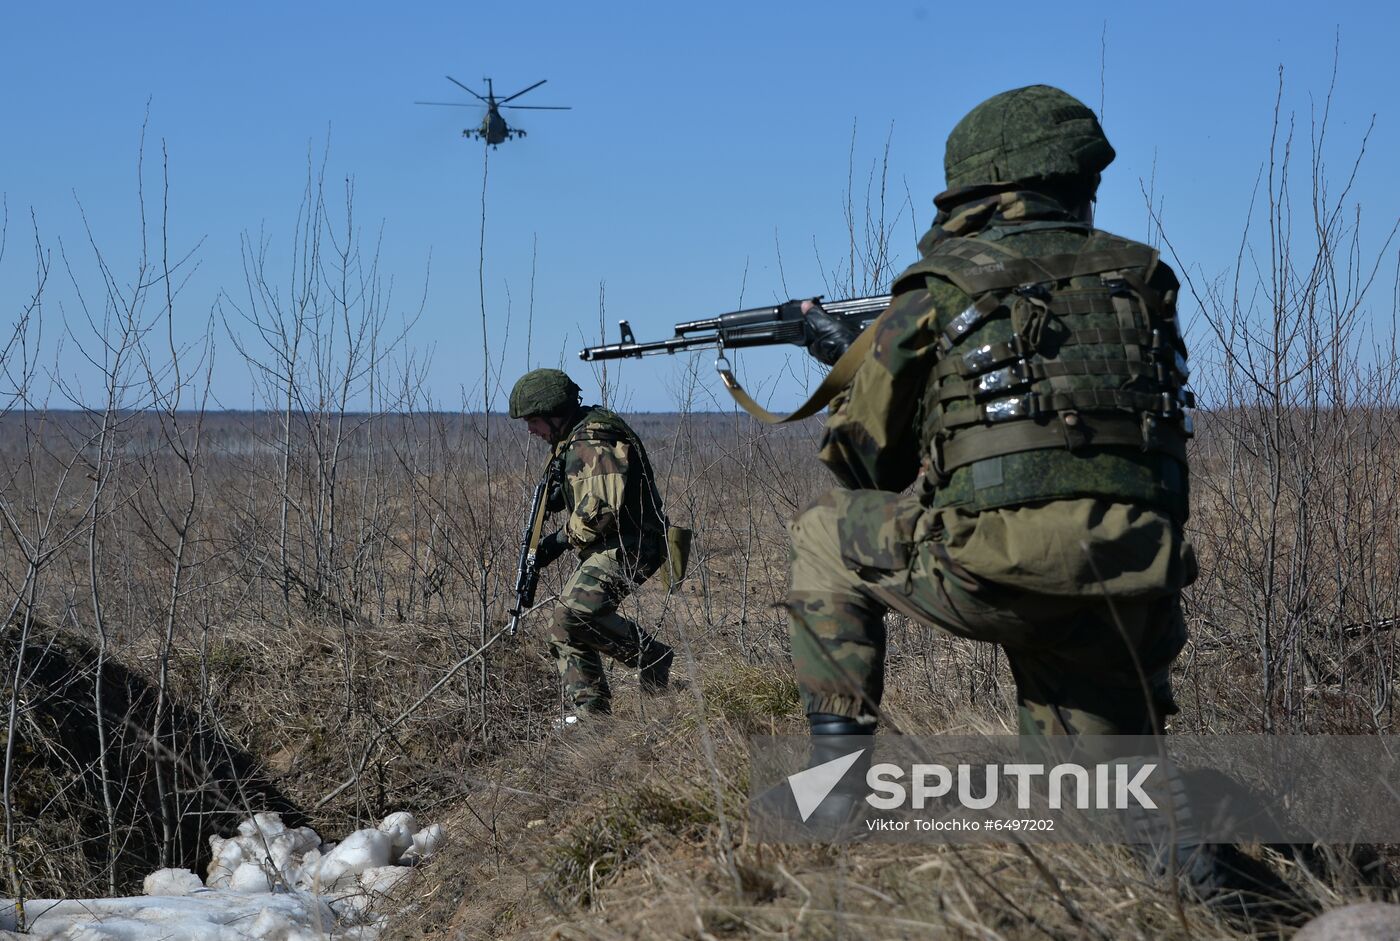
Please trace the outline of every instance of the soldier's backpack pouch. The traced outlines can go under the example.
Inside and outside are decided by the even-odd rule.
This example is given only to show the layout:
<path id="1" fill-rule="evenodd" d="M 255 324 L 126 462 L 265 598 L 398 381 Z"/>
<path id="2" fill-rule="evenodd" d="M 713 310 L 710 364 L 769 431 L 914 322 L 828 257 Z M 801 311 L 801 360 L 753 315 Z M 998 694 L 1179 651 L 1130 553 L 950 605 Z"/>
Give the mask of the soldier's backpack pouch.
<path id="1" fill-rule="evenodd" d="M 678 585 L 685 578 L 693 536 L 693 531 L 687 528 L 675 526 L 668 526 L 666 532 L 666 559 L 661 569 L 662 583 L 668 590 Z"/>

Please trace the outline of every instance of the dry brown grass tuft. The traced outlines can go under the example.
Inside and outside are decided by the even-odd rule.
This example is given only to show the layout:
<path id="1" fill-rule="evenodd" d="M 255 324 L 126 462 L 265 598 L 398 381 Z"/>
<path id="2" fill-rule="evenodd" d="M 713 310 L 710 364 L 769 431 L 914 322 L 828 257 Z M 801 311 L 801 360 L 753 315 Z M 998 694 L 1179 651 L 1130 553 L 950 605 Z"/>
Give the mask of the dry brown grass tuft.
<path id="1" fill-rule="evenodd" d="M 784 846 L 755 843 L 745 828 L 746 733 L 714 706 L 702 717 L 691 699 L 677 695 L 667 708 L 645 718 L 622 718 L 555 739 L 482 769 L 478 797 L 451 819 L 453 847 L 422 874 L 419 897 L 430 900 L 400 932 L 400 937 L 613 939 L 808 938 L 1045 938 L 1164 939 L 1265 937 L 1230 925 L 1201 905 L 1186 903 L 1184 926 L 1169 895 L 1151 885 L 1127 850 L 1115 847 L 919 846 L 906 845 Z M 1303 894 L 1333 905 L 1343 894 L 1279 857 L 1272 858 Z M 676 730 L 705 728 L 714 745 L 716 762 L 711 766 L 690 733 L 679 737 Z"/>
<path id="2" fill-rule="evenodd" d="M 1039 848 L 1033 860 L 1014 847 L 768 846 L 751 841 L 746 829 L 747 735 L 805 731 L 788 659 L 784 611 L 786 523 L 795 506 L 755 480 L 777 467 L 795 494 L 823 486 L 801 428 L 771 437 L 723 418 L 671 417 L 654 455 L 677 517 L 698 530 L 691 580 L 675 595 L 648 584 L 627 602 L 627 611 L 678 649 L 674 694 L 658 700 L 640 698 L 632 671 L 614 670 L 615 719 L 564 737 L 549 730 L 560 704 L 540 611 L 516 639 L 498 642 L 415 708 L 410 708 L 502 623 L 520 506 L 538 455 L 496 456 L 490 510 L 457 486 L 480 477 L 481 450 L 447 448 L 471 437 L 424 418 L 412 428 L 435 458 L 424 466 L 375 465 L 370 451 L 348 450 L 348 459 L 387 477 L 359 476 L 344 494 L 337 540 L 309 526 L 296 537 L 310 574 L 285 584 L 264 563 L 278 553 L 275 529 L 266 526 L 276 494 L 247 484 L 249 469 L 227 454 L 210 457 L 205 473 L 224 484 L 206 493 L 205 547 L 167 635 L 160 584 L 172 571 L 158 544 L 134 540 L 122 567 L 110 553 L 97 561 L 127 603 L 107 605 L 108 658 L 164 689 L 187 720 L 252 755 L 294 808 L 329 839 L 402 808 L 447 825 L 452 845 L 399 896 L 412 913 L 397 931 L 402 937 L 639 938 L 811 937 L 1128 938 L 1245 937 L 1193 905 L 1183 929 L 1171 899 L 1147 885 L 1136 863 L 1120 849 Z M 998 651 L 891 617 L 885 710 L 892 726 L 910 734 L 1010 732 L 1012 682 Z M 1217 537 L 1202 527 L 1215 595 L 1192 604 L 1197 643 L 1178 667 L 1179 727 L 1220 732 L 1252 729 L 1264 683 L 1242 614 L 1251 583 L 1223 584 Z M 34 792 L 61 790 L 63 801 L 14 804 L 17 814 L 38 814 L 49 833 L 80 833 L 59 853 L 16 843 L 27 890 L 77 894 L 102 891 L 110 832 L 95 765 L 44 759 L 31 747 L 15 750 L 15 767 Z M 189 773 L 194 745 L 164 725 L 161 733 L 181 759 L 168 766 L 107 768 L 112 784 L 128 788 L 163 775 L 176 801 L 119 824 L 126 851 L 161 852 L 162 816 L 192 808 L 205 783 Z M 51 631 L 88 642 L 94 629 L 83 607 L 65 606 L 87 575 L 77 546 L 68 583 L 51 567 L 33 610 L 67 612 Z M 1376 894 L 1375 882 L 1337 864 L 1323 880 L 1280 860 L 1302 892 L 1328 906 Z M 1325 656 L 1341 656 L 1351 677 L 1382 675 L 1386 660 L 1373 652 L 1380 633 L 1345 635 Z M 1393 561 L 1381 532 L 1395 517 L 1376 511 L 1368 522 L 1378 551 L 1361 558 L 1373 578 Z M 1321 691 L 1308 693 L 1309 715 L 1348 729 L 1357 709 L 1329 706 Z M 198 865 L 203 841 L 176 834 L 174 857 Z M 372 498 L 379 528 L 352 526 Z M 1208 460 L 1198 495 L 1219 492 Z M 558 588 L 563 567 L 545 577 L 540 599 Z M 117 872 L 119 887 L 141 875 L 133 863 Z M 101 524 L 115 538 L 125 533 L 113 515 Z M 26 662 L 34 665 L 41 636 L 32 633 Z M 322 589 L 305 592 L 320 564 Z M 1218 452 L 1208 428 L 1198 446 Z M 263 809 L 246 793 L 240 810 Z"/>

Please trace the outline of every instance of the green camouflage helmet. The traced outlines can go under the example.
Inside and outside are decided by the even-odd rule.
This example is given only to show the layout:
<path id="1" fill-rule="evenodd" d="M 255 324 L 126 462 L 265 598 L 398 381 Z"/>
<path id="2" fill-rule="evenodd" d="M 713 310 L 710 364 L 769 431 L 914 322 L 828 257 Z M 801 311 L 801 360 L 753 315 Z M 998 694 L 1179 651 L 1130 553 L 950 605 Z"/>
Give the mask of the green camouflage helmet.
<path id="1" fill-rule="evenodd" d="M 527 373 L 516 382 L 509 396 L 509 413 L 511 418 L 516 419 L 563 413 L 578 406 L 581 389 L 566 373 L 556 369 L 537 369 Z"/>
<path id="2" fill-rule="evenodd" d="M 959 122 L 948 137 L 945 160 L 948 189 L 978 184 L 1031 181 L 1058 178 L 1074 178 L 1097 181 L 1097 176 L 1116 156 L 1092 110 L 1064 91 L 1045 85 L 1034 85 L 1001 93 L 976 106 Z"/>

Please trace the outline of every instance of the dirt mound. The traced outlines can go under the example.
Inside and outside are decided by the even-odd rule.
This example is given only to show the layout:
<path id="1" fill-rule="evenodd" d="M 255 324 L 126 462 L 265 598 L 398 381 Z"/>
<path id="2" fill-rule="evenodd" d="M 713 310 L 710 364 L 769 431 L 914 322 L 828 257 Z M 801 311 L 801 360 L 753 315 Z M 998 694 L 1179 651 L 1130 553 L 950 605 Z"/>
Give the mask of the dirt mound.
<path id="1" fill-rule="evenodd" d="M 164 693 L 145 676 L 110 657 L 102 657 L 91 644 L 31 619 L 27 629 L 13 622 L 0 633 L 1 657 L 23 677 L 15 725 L 11 803 L 16 818 L 15 865 L 27 895 L 59 897 L 86 891 L 138 890 L 142 877 L 165 865 L 201 869 L 208 857 L 208 836 L 233 828 L 251 809 L 278 811 L 295 826 L 306 819 L 293 802 L 260 773 L 258 763 L 202 713 Z"/>

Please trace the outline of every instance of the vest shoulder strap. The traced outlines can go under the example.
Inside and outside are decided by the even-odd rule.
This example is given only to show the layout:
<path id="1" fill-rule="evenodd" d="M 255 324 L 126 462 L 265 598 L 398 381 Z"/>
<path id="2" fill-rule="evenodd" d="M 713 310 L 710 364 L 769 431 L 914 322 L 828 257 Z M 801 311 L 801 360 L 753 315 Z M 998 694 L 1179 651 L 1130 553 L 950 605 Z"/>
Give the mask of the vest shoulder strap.
<path id="1" fill-rule="evenodd" d="M 1059 282 L 1076 277 L 1130 270 L 1144 270 L 1143 280 L 1150 279 L 1159 262 L 1159 253 L 1147 246 L 1095 230 L 1079 252 L 1028 257 L 997 241 L 973 238 L 952 238 L 940 243 L 936 249 L 902 273 L 895 283 L 896 293 L 913 279 L 934 275 L 949 281 L 972 298 L 991 292 L 1003 291 L 1023 285 Z"/>

